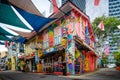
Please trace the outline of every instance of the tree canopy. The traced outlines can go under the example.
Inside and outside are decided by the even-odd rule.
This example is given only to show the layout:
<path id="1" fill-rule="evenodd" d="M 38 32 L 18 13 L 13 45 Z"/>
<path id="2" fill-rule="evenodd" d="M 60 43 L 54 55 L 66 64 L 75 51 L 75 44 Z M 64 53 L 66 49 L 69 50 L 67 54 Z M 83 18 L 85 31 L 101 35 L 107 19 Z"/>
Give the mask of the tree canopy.
<path id="1" fill-rule="evenodd" d="M 96 38 L 98 39 L 97 43 L 97 47 L 98 45 L 102 47 L 101 45 L 105 43 L 102 41 L 106 40 L 109 35 L 112 36 L 112 41 L 113 43 L 119 40 L 118 37 L 114 36 L 119 34 L 114 34 L 114 31 L 119 29 L 117 27 L 119 24 L 120 26 L 120 20 L 116 17 L 110 17 L 100 16 L 102 17 L 97 17 L 92 23 L 92 27 Z M 101 21 L 103 21 L 105 31 L 104 29 L 104 31 L 100 30 L 98 26 Z M 111 43 L 110 44 L 111 46 Z"/>
<path id="2" fill-rule="evenodd" d="M 118 29 L 117 26 L 120 25 L 120 20 L 116 17 L 109 17 L 101 16 L 103 17 L 99 17 L 94 20 L 92 24 L 92 27 L 95 35 L 99 38 L 104 37 L 102 38 L 106 38 L 108 35 L 112 35 L 115 30 Z M 103 21 L 105 30 L 103 31 L 101 31 L 98 27 L 98 26 L 101 21 Z"/>

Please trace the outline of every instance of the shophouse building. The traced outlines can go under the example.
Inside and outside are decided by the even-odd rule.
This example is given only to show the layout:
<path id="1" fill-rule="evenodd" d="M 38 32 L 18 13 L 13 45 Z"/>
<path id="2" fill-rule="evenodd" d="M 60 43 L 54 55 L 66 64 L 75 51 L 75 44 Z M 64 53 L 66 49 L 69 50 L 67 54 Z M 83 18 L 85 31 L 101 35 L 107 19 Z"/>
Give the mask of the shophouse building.
<path id="1" fill-rule="evenodd" d="M 68 74 L 81 74 L 85 72 L 88 72 L 96 70 L 97 66 L 97 61 L 98 55 L 94 49 L 95 48 L 94 45 L 95 40 L 91 25 L 90 24 L 89 17 L 85 14 L 78 8 L 75 5 L 68 1 L 68 2 L 61 7 L 58 12 L 54 13 L 49 17 L 52 18 L 56 18 L 56 21 L 55 21 L 51 24 L 49 26 L 45 26 L 40 30 L 39 39 L 37 39 L 41 42 L 37 42 L 37 45 L 41 48 L 37 48 L 41 51 L 42 55 L 39 58 L 42 68 L 42 72 L 46 73 L 61 74 L 67 75 Z"/>

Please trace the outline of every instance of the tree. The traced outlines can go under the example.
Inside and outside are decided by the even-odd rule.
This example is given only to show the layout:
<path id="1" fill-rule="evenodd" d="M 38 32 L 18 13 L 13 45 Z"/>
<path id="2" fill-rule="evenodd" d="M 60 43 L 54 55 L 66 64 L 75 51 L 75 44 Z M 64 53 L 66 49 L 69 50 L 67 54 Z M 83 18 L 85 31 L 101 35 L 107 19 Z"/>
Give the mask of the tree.
<path id="1" fill-rule="evenodd" d="M 116 61 L 115 64 L 116 62 L 116 66 L 120 66 L 120 52 L 114 52 L 114 57 Z"/>
<path id="2" fill-rule="evenodd" d="M 102 63 L 103 67 L 107 67 L 106 66 L 108 63 L 108 56 L 106 56 L 102 58 Z"/>
<path id="3" fill-rule="evenodd" d="M 109 32 L 110 33 L 112 34 L 116 28 L 117 29 L 118 29 L 117 26 L 120 25 L 120 20 L 116 17 L 109 17 L 101 16 L 103 17 L 99 17 L 94 20 L 92 24 L 92 27 L 95 32 L 94 32 L 97 37 L 99 38 L 103 37 L 104 38 L 108 36 L 109 34 L 110 36 Z M 98 27 L 98 26 L 101 21 L 103 21 L 105 27 L 105 31 L 101 31 Z"/>
<path id="4" fill-rule="evenodd" d="M 101 46 L 105 43 L 103 42 L 108 38 L 106 37 L 110 35 L 113 36 L 113 40 L 111 41 L 114 41 L 110 44 L 115 44 L 113 43 L 119 40 L 118 37 L 114 36 L 118 34 L 113 34 L 116 29 L 118 29 L 117 26 L 120 25 L 120 20 L 116 17 L 109 17 L 101 16 L 103 17 L 99 17 L 94 20 L 92 24 L 92 26 L 95 36 L 98 40 L 96 45 L 100 47 L 103 47 Z M 105 30 L 103 31 L 101 31 L 98 27 L 98 26 L 101 21 L 103 21 Z"/>

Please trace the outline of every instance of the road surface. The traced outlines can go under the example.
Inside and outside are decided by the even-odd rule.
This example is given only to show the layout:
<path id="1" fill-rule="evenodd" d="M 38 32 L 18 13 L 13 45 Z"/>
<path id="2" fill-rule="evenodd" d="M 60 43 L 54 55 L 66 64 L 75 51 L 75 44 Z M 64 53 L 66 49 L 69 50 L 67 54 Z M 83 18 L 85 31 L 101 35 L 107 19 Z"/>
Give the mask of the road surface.
<path id="1" fill-rule="evenodd" d="M 109 68 L 104 68 L 100 69 L 97 71 L 90 73 L 81 75 L 69 76 L 54 75 L 46 75 L 38 73 L 25 73 L 13 71 L 4 71 L 0 72 L 0 80 L 120 80 L 120 76 L 118 75 L 120 75 L 120 71 L 116 71 L 115 69 Z"/>

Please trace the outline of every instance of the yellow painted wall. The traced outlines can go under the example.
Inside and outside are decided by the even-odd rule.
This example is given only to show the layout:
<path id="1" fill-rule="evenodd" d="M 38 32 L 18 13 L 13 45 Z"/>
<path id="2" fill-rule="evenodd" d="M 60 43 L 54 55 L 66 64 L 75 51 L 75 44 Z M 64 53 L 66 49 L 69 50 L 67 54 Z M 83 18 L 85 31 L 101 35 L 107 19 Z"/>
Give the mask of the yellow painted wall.
<path id="1" fill-rule="evenodd" d="M 35 44 L 35 40 L 34 40 L 30 42 L 25 44 L 25 54 L 27 55 L 31 55 L 34 51 L 35 53 L 35 49 L 32 50 L 30 46 L 32 45 L 30 44 Z"/>
<path id="2" fill-rule="evenodd" d="M 5 54 L 7 53 L 4 51 L 2 52 L 1 53 L 0 58 L 6 57 L 5 56 L 9 53 Z"/>
<path id="3" fill-rule="evenodd" d="M 14 56 L 11 56 L 11 70 L 15 71 L 16 69 L 16 60 Z"/>

